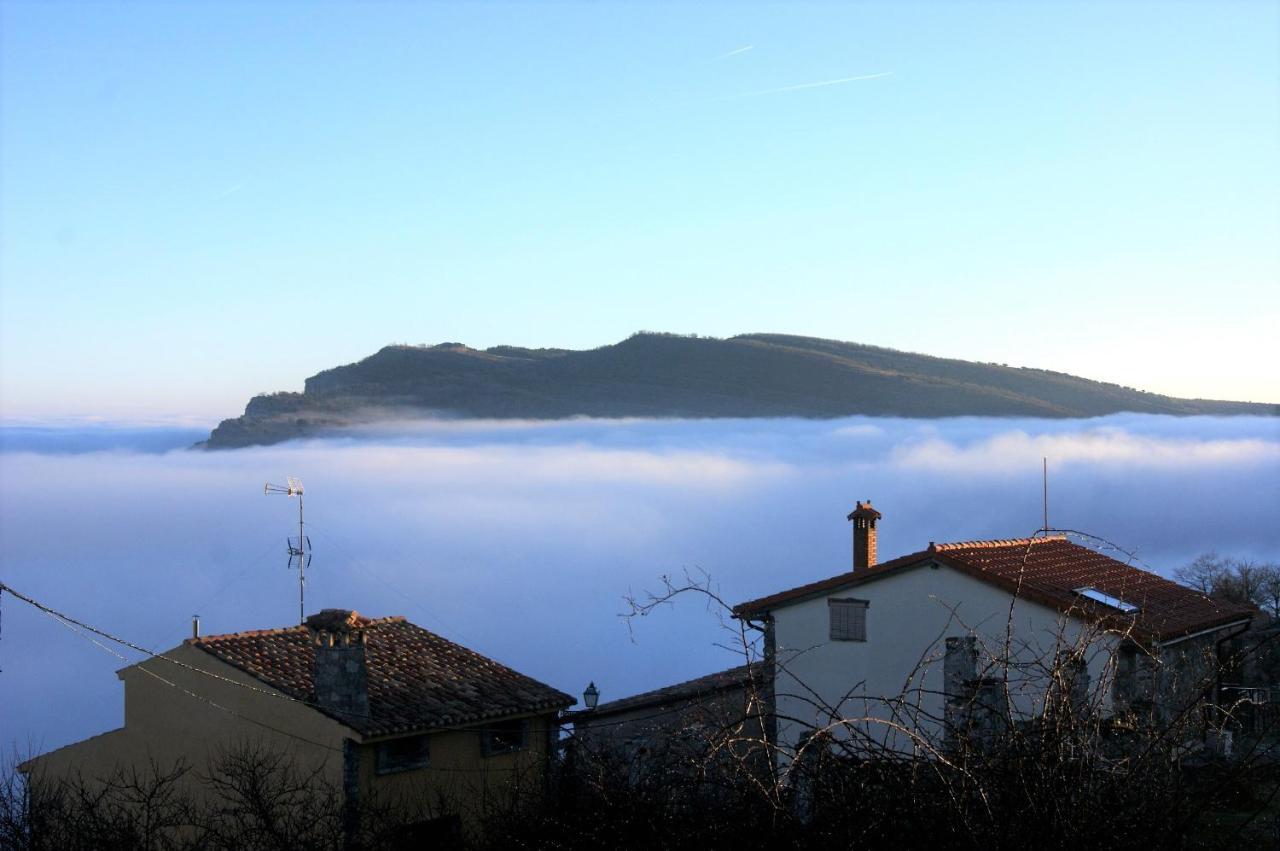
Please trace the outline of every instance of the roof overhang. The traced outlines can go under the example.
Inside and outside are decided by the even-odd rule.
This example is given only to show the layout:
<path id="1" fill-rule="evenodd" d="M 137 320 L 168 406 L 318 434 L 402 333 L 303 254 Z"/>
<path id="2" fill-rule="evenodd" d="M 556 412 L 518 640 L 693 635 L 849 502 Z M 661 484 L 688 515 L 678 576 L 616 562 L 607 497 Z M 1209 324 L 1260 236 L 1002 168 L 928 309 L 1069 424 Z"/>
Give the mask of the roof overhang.
<path id="1" fill-rule="evenodd" d="M 1144 613 L 1141 609 L 1131 613 L 1106 610 L 1103 605 L 1078 596 L 1068 596 L 976 567 L 959 558 L 952 558 L 945 549 L 937 548 L 910 554 L 855 573 L 848 573 L 738 605 L 732 611 L 733 617 L 743 620 L 759 620 L 778 610 L 867 584 L 924 566 L 946 566 L 961 574 L 999 589 L 1018 599 L 1034 603 L 1080 621 L 1094 624 L 1106 631 L 1124 634 L 1143 644 L 1164 646 L 1251 620 L 1253 615 L 1235 609 L 1177 630 L 1164 630 L 1157 625 L 1140 625 L 1139 620 Z"/>
<path id="2" fill-rule="evenodd" d="M 1242 625 L 1248 628 L 1252 623 L 1252 617 L 1240 618 L 1185 634 L 1168 638 L 1156 639 L 1154 643 L 1161 647 L 1168 647 L 1182 642 Z"/>
<path id="3" fill-rule="evenodd" d="M 848 573 L 740 604 L 732 609 L 732 617 L 744 620 L 758 619 L 774 611 L 869 583 L 916 568 L 938 564 L 937 554 L 926 550 L 901 557 L 864 570 Z"/>

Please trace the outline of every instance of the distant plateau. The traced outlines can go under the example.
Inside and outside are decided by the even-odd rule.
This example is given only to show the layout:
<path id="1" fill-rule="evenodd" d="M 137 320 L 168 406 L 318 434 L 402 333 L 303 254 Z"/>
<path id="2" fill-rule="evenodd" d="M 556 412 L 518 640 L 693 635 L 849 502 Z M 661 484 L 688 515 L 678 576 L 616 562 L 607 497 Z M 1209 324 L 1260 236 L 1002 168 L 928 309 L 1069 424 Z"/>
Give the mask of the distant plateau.
<path id="1" fill-rule="evenodd" d="M 427 418 L 549 420 L 576 417 L 722 418 L 886 416 L 924 418 L 971 416 L 1073 418 L 1128 412 L 1179 415 L 1278 415 L 1280 404 L 1175 398 L 1047 370 L 949 359 L 847 342 L 774 334 L 746 334 L 725 339 L 641 332 L 617 344 L 584 351 L 499 346 L 479 351 L 457 342 L 425 346 L 391 345 L 356 363 L 330 368 L 306 379 L 304 392 L 276 392 L 252 397 L 241 416 L 222 421 L 198 447 L 212 449 L 272 444 L 292 439 L 323 436 L 381 422 Z"/>

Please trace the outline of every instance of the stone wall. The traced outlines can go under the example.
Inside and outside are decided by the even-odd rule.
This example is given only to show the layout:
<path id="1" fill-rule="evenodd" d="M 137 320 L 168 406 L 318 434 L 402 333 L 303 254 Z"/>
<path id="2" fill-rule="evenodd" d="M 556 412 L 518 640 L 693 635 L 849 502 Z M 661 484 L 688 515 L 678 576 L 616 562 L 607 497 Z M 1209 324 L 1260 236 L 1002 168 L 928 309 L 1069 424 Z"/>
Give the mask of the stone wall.
<path id="1" fill-rule="evenodd" d="M 604 770 L 634 785 L 669 776 L 673 772 L 688 776 L 738 769 L 754 750 L 763 758 L 767 709 L 763 689 L 745 684 L 706 694 L 631 708 L 627 711 L 594 717 L 581 717 L 576 721 L 572 758 L 577 769 L 598 772 Z"/>
<path id="2" fill-rule="evenodd" d="M 1202 709 L 1215 699 L 1219 668 L 1218 643 L 1228 632 L 1218 631 L 1151 650 L 1129 642 L 1120 648 L 1113 692 L 1114 704 L 1118 713 L 1126 714 L 1141 722 L 1163 725 L 1182 722 L 1198 728 L 1204 720 Z"/>

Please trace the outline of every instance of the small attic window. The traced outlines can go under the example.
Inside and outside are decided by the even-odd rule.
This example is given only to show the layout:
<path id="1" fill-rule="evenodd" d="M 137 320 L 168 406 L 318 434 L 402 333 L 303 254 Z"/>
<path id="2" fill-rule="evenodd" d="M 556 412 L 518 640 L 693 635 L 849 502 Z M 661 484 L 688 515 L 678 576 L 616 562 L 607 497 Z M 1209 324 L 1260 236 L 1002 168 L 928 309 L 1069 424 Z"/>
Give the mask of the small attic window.
<path id="1" fill-rule="evenodd" d="M 865 642 L 867 638 L 867 609 L 870 601 L 857 599 L 842 599 L 828 598 L 830 631 L 829 636 L 831 641 L 852 641 Z"/>
<path id="2" fill-rule="evenodd" d="M 1137 612 L 1139 607 L 1120 598 L 1107 594 L 1092 587 L 1075 588 L 1075 593 L 1095 602 L 1099 603 L 1127 614 Z"/>

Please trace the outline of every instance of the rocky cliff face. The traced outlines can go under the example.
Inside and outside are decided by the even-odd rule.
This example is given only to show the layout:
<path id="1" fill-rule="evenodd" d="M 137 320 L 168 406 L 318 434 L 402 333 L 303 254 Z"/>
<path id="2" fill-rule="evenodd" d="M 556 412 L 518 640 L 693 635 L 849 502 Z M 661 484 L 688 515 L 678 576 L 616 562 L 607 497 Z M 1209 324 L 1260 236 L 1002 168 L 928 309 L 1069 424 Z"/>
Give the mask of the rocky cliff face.
<path id="1" fill-rule="evenodd" d="M 1085 417 L 1126 411 L 1171 414 L 1276 414 L 1274 405 L 1178 399 L 1049 371 L 945 359 L 844 342 L 779 335 L 747 335 L 723 339 L 640 333 L 620 343 L 586 351 L 501 346 L 481 351 L 454 342 L 433 346 L 390 346 L 357 363 L 329 369 L 307 379 L 304 393 L 278 393 L 252 398 L 243 416 L 223 421 L 201 446 L 214 448 L 273 443 L 386 419 L 431 416 L 545 419 L 573 417 L 838 417 L 858 414 L 913 417 L 984 416 Z"/>

